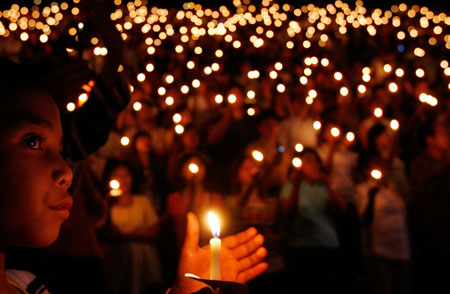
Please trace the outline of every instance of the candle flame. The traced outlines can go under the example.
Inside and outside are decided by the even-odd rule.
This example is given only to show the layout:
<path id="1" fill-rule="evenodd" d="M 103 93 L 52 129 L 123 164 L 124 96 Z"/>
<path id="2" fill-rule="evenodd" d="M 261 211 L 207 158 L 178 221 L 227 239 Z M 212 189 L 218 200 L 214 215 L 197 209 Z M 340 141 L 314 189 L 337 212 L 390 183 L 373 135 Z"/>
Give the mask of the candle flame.
<path id="1" fill-rule="evenodd" d="M 189 165 L 189 169 L 191 173 L 196 174 L 199 172 L 199 168 L 197 164 L 193 163 L 190 163 Z"/>
<path id="2" fill-rule="evenodd" d="M 373 178 L 378 180 L 381 179 L 382 176 L 382 172 L 379 170 L 375 169 L 371 171 L 371 175 Z"/>
<path id="3" fill-rule="evenodd" d="M 110 183 L 109 182 L 111 188 L 114 189 L 119 189 L 120 187 L 120 183 L 116 180 L 111 180 Z"/>
<path id="4" fill-rule="evenodd" d="M 209 213 L 208 211 L 208 221 L 213 237 L 219 237 L 220 235 L 220 226 L 218 218 L 215 213 L 214 214 L 211 210 Z"/>
<path id="5" fill-rule="evenodd" d="M 254 150 L 253 152 L 252 150 L 252 155 L 255 160 L 260 162 L 264 159 L 264 155 L 259 151 L 258 150 Z"/>

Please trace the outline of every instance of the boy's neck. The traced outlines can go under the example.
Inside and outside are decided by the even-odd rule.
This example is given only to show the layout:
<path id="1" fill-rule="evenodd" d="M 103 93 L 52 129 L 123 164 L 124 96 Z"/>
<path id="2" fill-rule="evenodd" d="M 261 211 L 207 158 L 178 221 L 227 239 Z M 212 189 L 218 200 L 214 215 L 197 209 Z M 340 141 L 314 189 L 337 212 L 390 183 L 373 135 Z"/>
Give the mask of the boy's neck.
<path id="1" fill-rule="evenodd" d="M 0 293 L 9 293 L 8 291 L 10 288 L 11 287 L 7 281 L 5 271 L 5 253 L 4 251 L 0 251 Z"/>

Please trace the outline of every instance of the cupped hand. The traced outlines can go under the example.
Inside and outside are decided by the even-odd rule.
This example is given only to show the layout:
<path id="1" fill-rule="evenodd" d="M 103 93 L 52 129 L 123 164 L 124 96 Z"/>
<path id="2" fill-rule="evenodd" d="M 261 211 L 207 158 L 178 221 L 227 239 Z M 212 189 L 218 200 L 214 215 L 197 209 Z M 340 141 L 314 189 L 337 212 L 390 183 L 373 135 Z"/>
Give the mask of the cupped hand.
<path id="1" fill-rule="evenodd" d="M 263 261 L 267 254 L 267 250 L 263 247 L 264 237 L 254 228 L 250 228 L 245 231 L 222 239 L 222 245 L 220 258 L 221 270 L 221 279 L 241 283 L 245 283 L 262 274 L 269 266 Z M 209 279 L 210 255 L 210 245 L 199 248 L 199 225 L 197 217 L 192 213 L 188 213 L 187 218 L 187 227 L 186 238 L 182 249 L 178 268 L 177 279 L 172 288 L 173 293 L 181 294 L 193 293 L 198 291 L 205 286 L 204 284 L 189 278 L 185 277 L 185 273 L 192 273 L 204 279 Z"/>

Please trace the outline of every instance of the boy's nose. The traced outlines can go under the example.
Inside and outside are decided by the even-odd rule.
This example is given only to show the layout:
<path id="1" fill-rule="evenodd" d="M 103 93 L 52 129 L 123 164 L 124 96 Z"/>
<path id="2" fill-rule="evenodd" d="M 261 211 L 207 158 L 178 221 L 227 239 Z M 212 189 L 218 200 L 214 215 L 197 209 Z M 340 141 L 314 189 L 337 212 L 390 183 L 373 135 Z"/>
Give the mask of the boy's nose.
<path id="1" fill-rule="evenodd" d="M 56 185 L 62 188 L 67 189 L 71 186 L 73 177 L 73 173 L 72 170 L 64 159 L 61 156 L 60 161 L 60 162 L 57 169 L 53 172 L 53 179 Z"/>

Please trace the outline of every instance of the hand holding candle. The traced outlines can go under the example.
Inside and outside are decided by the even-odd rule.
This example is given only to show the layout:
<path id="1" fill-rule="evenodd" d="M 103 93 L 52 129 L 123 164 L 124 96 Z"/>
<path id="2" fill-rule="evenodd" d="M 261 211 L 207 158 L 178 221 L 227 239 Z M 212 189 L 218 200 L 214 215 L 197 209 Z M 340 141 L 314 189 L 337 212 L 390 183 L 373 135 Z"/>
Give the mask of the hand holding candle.
<path id="1" fill-rule="evenodd" d="M 269 266 L 263 261 L 267 254 L 267 250 L 262 247 L 264 240 L 263 236 L 257 233 L 256 228 L 250 228 L 245 231 L 226 237 L 221 240 L 221 280 L 241 283 L 245 283 L 253 279 L 263 273 Z M 171 288 L 173 293 L 193 293 L 198 291 L 206 285 L 185 276 L 186 273 L 190 273 L 205 279 L 209 279 L 210 268 L 209 261 L 211 257 L 211 253 L 210 246 L 199 247 L 199 236 L 200 230 L 197 217 L 192 213 L 188 213 L 187 220 L 186 238 L 181 253 L 177 274 L 177 279 L 175 283 Z"/>

